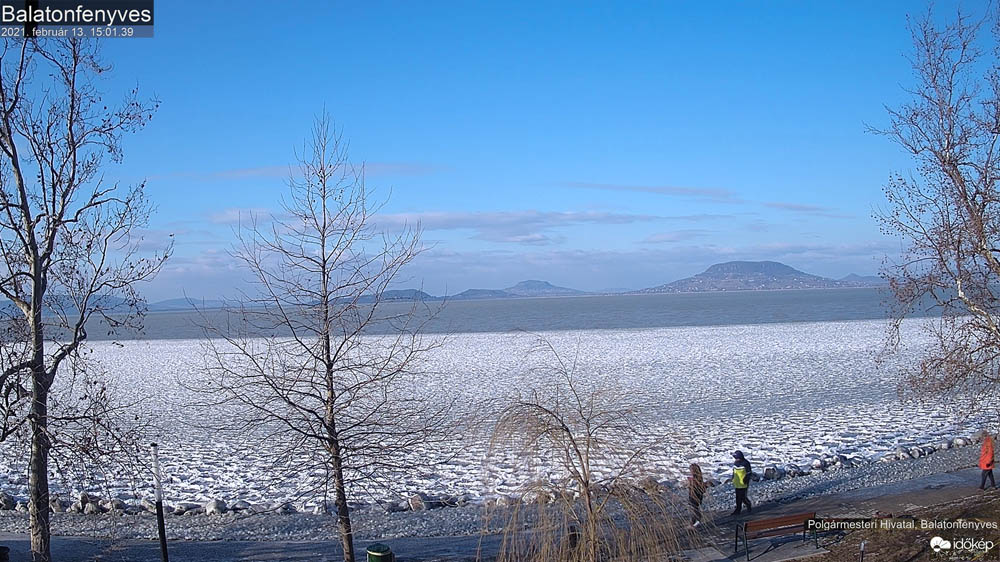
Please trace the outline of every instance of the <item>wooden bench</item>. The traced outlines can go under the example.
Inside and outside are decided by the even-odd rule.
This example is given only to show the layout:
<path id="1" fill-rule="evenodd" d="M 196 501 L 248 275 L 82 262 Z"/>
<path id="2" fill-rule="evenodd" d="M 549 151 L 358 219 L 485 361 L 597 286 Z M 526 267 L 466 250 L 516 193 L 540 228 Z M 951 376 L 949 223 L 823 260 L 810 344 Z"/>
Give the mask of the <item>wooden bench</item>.
<path id="1" fill-rule="evenodd" d="M 750 559 L 749 540 L 764 537 L 787 535 L 801 532 L 803 543 L 807 537 L 806 521 L 816 518 L 816 512 L 789 515 L 780 517 L 748 521 L 737 525 L 734 553 L 738 552 L 741 533 L 748 562 Z M 812 534 L 818 549 L 818 535 L 814 528 Z"/>

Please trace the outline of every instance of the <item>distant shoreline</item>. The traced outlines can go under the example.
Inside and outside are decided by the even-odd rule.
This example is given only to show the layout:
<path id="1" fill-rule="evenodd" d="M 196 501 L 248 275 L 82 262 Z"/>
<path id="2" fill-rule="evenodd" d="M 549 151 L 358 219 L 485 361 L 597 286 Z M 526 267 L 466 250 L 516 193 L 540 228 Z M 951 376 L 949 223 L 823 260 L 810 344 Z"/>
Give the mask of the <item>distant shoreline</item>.
<path id="1" fill-rule="evenodd" d="M 800 288 L 711 290 L 695 291 L 667 291 L 645 292 L 641 290 L 617 293 L 596 293 L 586 292 L 582 294 L 562 295 L 545 295 L 469 298 L 456 299 L 448 296 L 434 297 L 430 299 L 389 299 L 383 300 L 378 304 L 433 302 L 453 303 L 460 302 L 503 302 L 546 299 L 572 299 L 602 297 L 624 297 L 641 296 L 727 294 L 758 293 L 767 293 L 813 291 L 855 291 L 862 290 L 869 291 L 873 290 L 878 291 L 887 290 L 888 286 L 863 286 L 859 287 L 808 287 Z M 225 307 L 220 307 L 162 309 L 158 310 L 154 309 L 147 311 L 147 314 L 172 313 L 186 313 L 198 311 L 218 311 L 229 310 Z"/>
<path id="2" fill-rule="evenodd" d="M 519 331 L 534 332 L 557 332 L 583 330 L 637 330 L 653 328 L 691 327 L 864 320 L 883 320 L 890 317 L 888 294 L 878 288 L 860 288 L 758 290 L 576 295 L 572 298 L 555 296 L 431 301 L 386 301 L 379 306 L 386 317 L 414 312 L 416 322 L 424 324 L 421 330 L 424 334 L 499 333 Z M 149 311 L 144 320 L 145 329 L 141 332 L 127 332 L 108 337 L 108 327 L 98 321 L 87 327 L 92 340 L 125 339 L 203 339 L 207 335 L 198 325 L 206 320 L 217 326 L 225 326 L 232 319 L 226 309 L 206 309 L 197 312 L 190 310 Z M 397 327 L 388 322 L 375 322 L 366 333 L 374 335 L 398 333 Z M 259 335 L 289 335 L 276 333 Z"/>

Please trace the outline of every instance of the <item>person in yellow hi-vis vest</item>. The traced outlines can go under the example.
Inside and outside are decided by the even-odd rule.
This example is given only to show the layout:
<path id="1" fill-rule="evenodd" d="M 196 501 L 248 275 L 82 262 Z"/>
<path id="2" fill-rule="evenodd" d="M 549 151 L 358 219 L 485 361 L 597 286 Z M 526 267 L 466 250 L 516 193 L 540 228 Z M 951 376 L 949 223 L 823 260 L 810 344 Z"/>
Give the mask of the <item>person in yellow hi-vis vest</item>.
<path id="1" fill-rule="evenodd" d="M 746 459 L 742 451 L 737 450 L 733 454 L 735 461 L 733 467 L 733 483 L 736 494 L 736 507 L 731 516 L 738 516 L 741 512 L 745 503 L 748 513 L 752 512 L 752 507 L 747 495 L 752 473 L 752 469 L 750 464 Z"/>

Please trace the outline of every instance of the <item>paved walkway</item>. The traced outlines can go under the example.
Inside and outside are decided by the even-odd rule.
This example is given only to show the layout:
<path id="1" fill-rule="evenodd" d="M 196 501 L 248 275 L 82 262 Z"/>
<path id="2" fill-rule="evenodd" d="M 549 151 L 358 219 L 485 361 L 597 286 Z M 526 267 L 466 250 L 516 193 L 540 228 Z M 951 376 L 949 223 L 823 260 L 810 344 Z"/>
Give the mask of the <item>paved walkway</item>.
<path id="1" fill-rule="evenodd" d="M 170 561 L 226 562 L 243 561 L 343 561 L 339 541 L 284 542 L 222 541 L 201 542 L 171 541 L 168 545 Z M 160 561 L 159 543 L 151 541 L 119 541 L 113 542 L 75 537 L 53 537 L 52 550 L 54 562 L 119 561 Z M 407 538 L 388 541 L 400 562 L 413 561 L 474 561 L 480 544 L 480 536 L 459 537 Z M 27 536 L 0 534 L 0 544 L 11 548 L 11 562 L 31 562 Z M 487 537 L 482 541 L 487 551 L 496 552 L 499 542 L 498 537 Z M 364 551 L 370 541 L 364 541 L 355 548 L 359 560 L 365 560 Z"/>
<path id="2" fill-rule="evenodd" d="M 189 541 L 170 541 L 168 546 L 170 562 L 192 561 L 204 562 L 267 561 L 343 561 L 342 551 L 339 541 L 279 542 L 227 541 L 194 542 Z M 160 561 L 159 543 L 152 541 L 119 541 L 113 542 L 75 537 L 52 537 L 52 551 L 54 562 L 125 561 Z M 481 543 L 479 535 L 459 537 L 406 538 L 388 541 L 400 562 L 417 561 L 474 561 Z M 23 535 L 0 534 L 0 545 L 11 547 L 11 562 L 30 562 L 29 540 Z M 496 552 L 499 545 L 499 537 L 491 536 L 481 540 L 485 551 Z M 365 547 L 372 541 L 364 541 L 356 546 L 357 560 L 365 560 Z"/>
<path id="3" fill-rule="evenodd" d="M 864 518 L 874 516 L 876 512 L 889 513 L 896 517 L 909 514 L 919 509 L 971 496 L 996 493 L 995 491 L 985 492 L 978 489 L 979 469 L 964 469 L 953 472 L 933 475 L 903 482 L 800 500 L 785 502 L 761 504 L 754 507 L 753 514 L 736 520 L 727 514 L 716 518 L 717 532 L 715 538 L 717 549 L 713 556 L 706 552 L 701 553 L 701 560 L 712 562 L 727 560 L 747 560 L 744 553 L 733 554 L 735 530 L 738 522 L 761 518 L 768 518 L 799 513 L 816 512 L 819 517 L 847 517 Z M 817 556 L 826 552 L 822 547 L 824 540 L 820 540 L 821 549 L 815 548 L 812 542 L 803 543 L 794 536 L 751 541 L 751 561 L 756 562 L 780 562 Z M 854 477 L 845 470 L 845 480 Z"/>
<path id="4" fill-rule="evenodd" d="M 877 511 L 901 515 L 925 507 L 987 492 L 978 490 L 978 470 L 967 469 L 949 473 L 939 474 L 894 484 L 784 503 L 763 504 L 755 507 L 752 518 L 813 511 L 828 517 L 870 517 Z M 290 542 L 258 542 L 236 541 L 198 542 L 172 541 L 169 545 L 170 561 L 228 562 L 243 561 L 329 561 L 342 560 L 339 543 L 334 541 Z M 500 537 L 465 536 L 460 537 L 405 538 L 387 540 L 401 562 L 474 561 L 479 548 L 488 557 L 497 551 Z M 56 562 L 123 561 L 159 561 L 159 544 L 151 541 L 125 541 L 111 542 L 75 537 L 54 537 L 53 556 Z M 814 549 L 803 547 L 798 541 L 777 539 L 769 550 L 770 540 L 756 541 L 753 547 L 753 562 L 776 562 L 822 553 Z M 702 552 L 700 560 L 709 561 L 746 559 L 731 554 L 736 521 L 726 515 L 715 520 L 718 530 L 716 553 Z M 27 536 L 22 535 L 0 534 L 0 545 L 11 547 L 11 562 L 30 562 Z M 364 560 L 363 551 L 369 542 L 362 542 L 358 548 L 359 559 Z"/>

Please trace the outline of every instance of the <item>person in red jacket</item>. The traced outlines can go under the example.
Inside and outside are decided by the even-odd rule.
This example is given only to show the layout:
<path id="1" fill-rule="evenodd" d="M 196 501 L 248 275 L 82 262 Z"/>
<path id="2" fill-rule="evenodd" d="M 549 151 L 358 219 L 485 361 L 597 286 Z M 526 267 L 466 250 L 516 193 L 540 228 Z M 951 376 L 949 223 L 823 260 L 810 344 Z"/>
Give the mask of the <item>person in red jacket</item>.
<path id="1" fill-rule="evenodd" d="M 993 439 L 989 433 L 984 431 L 979 463 L 979 467 L 982 471 L 980 489 L 985 489 L 986 479 L 989 478 L 992 488 L 996 488 L 993 472 L 994 464 L 994 446 Z"/>

